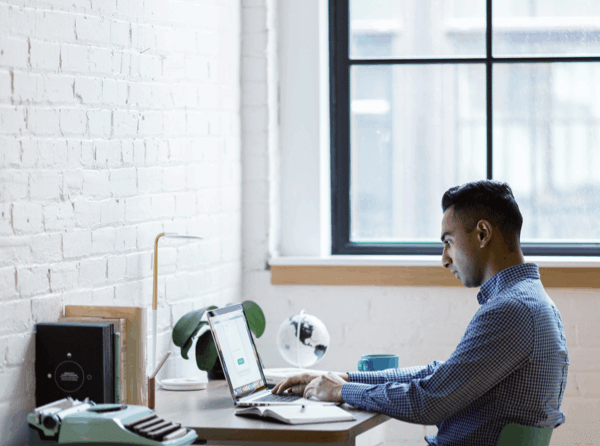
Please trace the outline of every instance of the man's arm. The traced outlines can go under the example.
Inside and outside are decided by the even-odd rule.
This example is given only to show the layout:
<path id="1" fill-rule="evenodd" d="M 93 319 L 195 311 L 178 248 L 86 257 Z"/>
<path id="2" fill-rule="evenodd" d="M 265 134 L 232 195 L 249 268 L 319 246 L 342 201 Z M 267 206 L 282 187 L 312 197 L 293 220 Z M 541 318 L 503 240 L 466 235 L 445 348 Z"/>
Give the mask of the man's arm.
<path id="1" fill-rule="evenodd" d="M 328 373 L 325 375 L 317 376 L 304 386 L 304 390 L 303 394 L 305 398 L 313 397 L 323 401 L 327 401 L 343 403 L 342 392 L 343 385 L 348 382 L 370 384 L 379 384 L 387 382 L 409 382 L 413 379 L 418 379 L 432 374 L 441 363 L 437 361 L 425 367 L 419 367 L 399 369 L 392 369 L 376 372 L 355 372 L 347 374 L 342 374 Z"/>
<path id="2" fill-rule="evenodd" d="M 369 384 L 382 384 L 388 382 L 407 383 L 415 379 L 420 379 L 430 375 L 443 363 L 441 362 L 435 361 L 426 366 L 419 366 L 393 369 L 389 369 L 381 371 L 369 372 L 348 372 L 350 382 Z"/>
<path id="3" fill-rule="evenodd" d="M 371 384 L 381 384 L 387 382 L 409 382 L 414 379 L 423 378 L 433 373 L 442 363 L 435 361 L 427 366 L 421 366 L 398 369 L 390 369 L 382 371 L 370 372 L 350 372 L 347 374 L 338 374 L 345 382 L 349 382 Z M 272 393 L 282 393 L 287 390 L 293 393 L 303 393 L 309 383 L 322 375 L 316 374 L 305 373 L 289 377 L 279 383 L 272 389 Z"/>
<path id="4" fill-rule="evenodd" d="M 504 303 L 500 306 L 492 306 L 481 310 L 476 314 L 457 348 L 448 361 L 436 367 L 431 375 L 406 382 L 386 382 L 381 384 L 335 383 L 330 380 L 313 381 L 307 388 L 309 395 L 330 395 L 333 400 L 340 400 L 368 410 L 380 412 L 405 421 L 422 424 L 438 424 L 490 390 L 507 376 L 527 363 L 533 349 L 533 319 L 528 309 L 521 303 L 513 300 Z"/>
<path id="5" fill-rule="evenodd" d="M 438 424 L 487 392 L 509 375 L 527 363 L 533 350 L 533 319 L 528 309 L 521 303 L 515 300 L 509 300 L 500 305 L 480 309 L 471 322 L 464 336 L 449 360 L 437 367 L 431 375 L 421 379 L 415 379 L 407 383 L 387 383 L 376 385 L 347 383 L 341 390 L 341 397 L 346 402 L 365 409 L 380 412 L 402 420 L 422 424 Z"/>

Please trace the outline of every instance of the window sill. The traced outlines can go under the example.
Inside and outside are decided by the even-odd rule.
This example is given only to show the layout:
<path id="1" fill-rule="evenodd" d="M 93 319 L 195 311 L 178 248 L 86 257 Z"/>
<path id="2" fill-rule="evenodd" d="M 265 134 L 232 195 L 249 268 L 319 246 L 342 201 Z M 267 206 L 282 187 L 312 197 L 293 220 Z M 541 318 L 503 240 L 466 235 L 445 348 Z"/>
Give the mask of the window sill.
<path id="1" fill-rule="evenodd" d="M 269 259 L 272 285 L 336 285 L 340 286 L 355 285 L 404 286 L 462 286 L 462 282 L 458 280 L 447 270 L 441 267 L 440 256 L 330 256 L 326 257 L 282 257 Z M 526 261 L 536 263 L 540 268 L 541 279 L 546 288 L 600 288 L 600 257 L 534 257 L 526 257 Z"/>

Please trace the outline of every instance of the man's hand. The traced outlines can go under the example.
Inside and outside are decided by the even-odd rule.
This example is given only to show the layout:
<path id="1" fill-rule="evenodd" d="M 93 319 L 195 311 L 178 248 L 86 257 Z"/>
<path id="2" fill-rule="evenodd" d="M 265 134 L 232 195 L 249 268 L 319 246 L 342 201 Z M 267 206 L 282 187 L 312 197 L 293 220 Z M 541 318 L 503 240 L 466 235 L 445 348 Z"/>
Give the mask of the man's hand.
<path id="1" fill-rule="evenodd" d="M 319 377 L 319 374 L 313 374 L 305 373 L 289 377 L 285 379 L 279 383 L 272 389 L 272 393 L 282 394 L 283 392 L 287 390 L 292 393 L 303 394 L 307 385 L 314 379 Z"/>
<path id="2" fill-rule="evenodd" d="M 329 372 L 325 375 L 319 376 L 311 381 L 306 387 L 304 391 L 304 397 L 307 398 L 315 397 L 319 400 L 332 402 L 343 403 L 344 401 L 341 394 L 342 385 L 349 381 L 348 375 L 341 375 Z"/>

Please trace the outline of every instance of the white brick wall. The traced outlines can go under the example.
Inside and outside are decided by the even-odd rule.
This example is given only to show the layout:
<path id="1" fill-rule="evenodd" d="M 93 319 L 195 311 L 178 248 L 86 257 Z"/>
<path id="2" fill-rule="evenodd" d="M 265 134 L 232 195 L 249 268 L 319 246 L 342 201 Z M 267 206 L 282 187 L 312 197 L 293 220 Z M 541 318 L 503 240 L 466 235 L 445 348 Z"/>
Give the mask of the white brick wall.
<path id="1" fill-rule="evenodd" d="M 162 231 L 198 234 L 206 239 L 190 245 L 161 240 L 159 292 L 159 355 L 169 348 L 171 327 L 184 312 L 209 304 L 223 304 L 241 299 L 241 196 L 240 63 L 241 7 L 238 0 L 214 0 L 173 2 L 126 0 L 120 1 L 35 3 L 12 0 L 0 0 L 0 383 L 0 444 L 18 446 L 25 444 L 26 414 L 34 408 L 34 323 L 57 320 L 65 304 L 122 305 L 151 305 L 153 237 Z"/>
<path id="2" fill-rule="evenodd" d="M 243 228 L 243 255 L 245 271 L 264 271 L 269 255 L 276 252 L 276 242 L 271 247 L 269 243 L 278 239 L 277 226 L 279 206 L 277 205 L 279 184 L 277 159 L 279 147 L 278 142 L 278 115 L 279 111 L 278 82 L 278 14 L 277 2 L 273 0 L 243 0 L 242 43 L 242 133 L 244 147 L 242 164 L 243 184 L 242 194 L 243 214 L 252 218 L 246 219 Z"/>

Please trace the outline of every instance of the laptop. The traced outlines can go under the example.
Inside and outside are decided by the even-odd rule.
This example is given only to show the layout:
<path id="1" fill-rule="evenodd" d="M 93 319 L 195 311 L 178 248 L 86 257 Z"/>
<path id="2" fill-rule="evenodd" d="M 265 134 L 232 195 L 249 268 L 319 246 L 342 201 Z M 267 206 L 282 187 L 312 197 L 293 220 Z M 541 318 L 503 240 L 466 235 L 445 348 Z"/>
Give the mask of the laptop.
<path id="1" fill-rule="evenodd" d="M 212 334 L 230 391 L 235 406 L 245 407 L 252 406 L 285 405 L 331 404 L 303 398 L 302 396 L 293 394 L 272 394 L 268 388 L 263 369 L 243 308 L 241 304 L 236 304 L 207 312 L 208 320 L 212 330 Z"/>

